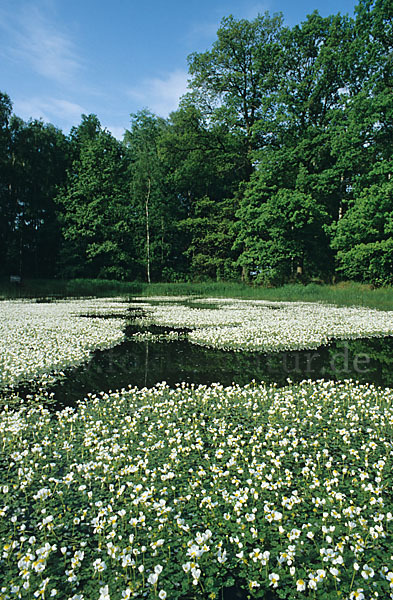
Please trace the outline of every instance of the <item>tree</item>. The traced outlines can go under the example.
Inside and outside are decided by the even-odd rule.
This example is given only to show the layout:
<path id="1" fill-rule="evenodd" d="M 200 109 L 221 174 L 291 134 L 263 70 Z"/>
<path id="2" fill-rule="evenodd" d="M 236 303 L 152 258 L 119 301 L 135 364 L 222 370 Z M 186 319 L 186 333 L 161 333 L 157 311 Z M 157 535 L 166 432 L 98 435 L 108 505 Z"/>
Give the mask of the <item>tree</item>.
<path id="1" fill-rule="evenodd" d="M 145 109 L 131 116 L 131 129 L 126 131 L 124 141 L 128 149 L 130 162 L 129 174 L 130 184 L 130 193 L 140 247 L 144 250 L 139 255 L 140 265 L 145 267 L 146 282 L 151 283 L 152 276 L 160 279 L 171 251 L 170 244 L 173 226 L 172 219 L 172 208 L 166 193 L 163 170 L 158 150 L 159 139 L 165 129 L 165 121 Z"/>
<path id="2" fill-rule="evenodd" d="M 337 116 L 341 116 L 350 66 L 349 62 L 353 31 L 353 22 L 340 14 L 324 18 L 315 12 L 307 17 L 306 21 L 286 32 L 283 43 L 284 51 L 284 62 L 286 75 L 281 82 L 278 108 L 272 131 L 274 141 L 267 149 L 285 148 L 291 153 L 292 187 L 298 186 L 304 193 L 311 193 L 315 201 L 322 204 L 333 221 L 338 218 L 343 192 L 343 173 L 333 152 L 333 145 L 338 132 L 331 127 Z"/>
<path id="3" fill-rule="evenodd" d="M 198 281 L 207 279 L 216 280 L 228 280 L 237 278 L 236 255 L 232 250 L 234 239 L 234 216 L 237 206 L 236 199 L 222 199 L 218 202 L 208 196 L 196 199 L 193 209 L 192 215 L 180 222 L 178 226 L 190 233 L 190 240 L 184 255 L 189 259 L 189 270 L 192 279 Z"/>
<path id="4" fill-rule="evenodd" d="M 337 270 L 347 278 L 377 285 L 391 285 L 393 281 L 393 181 L 390 177 L 393 165 L 391 161 L 382 167 L 378 167 L 379 175 L 384 178 L 383 183 L 375 183 L 361 192 L 355 199 L 353 204 L 339 221 L 334 229 L 334 236 L 332 242 L 332 247 L 337 250 Z"/>
<path id="5" fill-rule="evenodd" d="M 354 19 L 337 14 L 325 18 L 315 12 L 293 28 L 284 28 L 282 16 L 264 14 L 251 21 L 224 17 L 211 50 L 189 56 L 190 85 L 178 108 L 166 121 L 145 110 L 131 116 L 131 126 L 122 144 L 113 138 L 94 115 L 85 116 L 68 138 L 52 126 L 38 121 L 24 122 L 13 115 L 9 96 L 0 93 L 0 273 L 16 272 L 52 276 L 60 255 L 58 274 L 65 276 L 76 275 L 156 280 L 227 279 L 239 276 L 276 284 L 295 279 L 332 279 L 335 267 L 343 276 L 379 284 L 392 282 L 392 215 L 393 61 L 392 0 L 359 0 Z"/>
<path id="6" fill-rule="evenodd" d="M 13 115 L 9 124 L 10 150 L 10 167 L 8 171 L 8 187 L 7 204 L 9 233 L 7 242 L 6 261 L 9 271 L 23 275 L 49 277 L 54 275 L 58 248 L 59 232 L 56 216 L 56 206 L 54 200 L 58 186 L 64 181 L 68 158 L 66 137 L 52 125 L 35 120 L 26 123 Z"/>
<path id="7" fill-rule="evenodd" d="M 257 283 L 281 285 L 287 281 L 296 279 L 303 280 L 303 273 L 317 277 L 322 275 L 326 258 L 325 249 L 327 242 L 321 245 L 321 238 L 323 234 L 323 228 L 327 215 L 323 208 L 315 203 L 311 195 L 296 190 L 282 189 L 269 196 L 257 209 L 251 226 L 247 233 L 249 237 L 239 237 L 237 243 L 241 241 L 246 249 L 239 258 L 239 265 L 245 266 Z M 248 189 L 247 195 L 252 195 L 252 188 Z"/>
<path id="8" fill-rule="evenodd" d="M 0 92 L 0 255 L 1 259 L 0 266 L 0 275 L 7 271 L 6 253 L 12 225 L 12 218 L 10 214 L 10 182 L 11 160 L 11 150 L 10 146 L 11 142 L 10 131 L 10 120 L 12 112 L 12 104 L 8 95 Z"/>
<path id="9" fill-rule="evenodd" d="M 343 176 L 343 180 L 348 191 L 346 201 L 342 205 L 342 214 L 349 207 L 354 198 L 366 187 L 378 182 L 383 170 L 377 168 L 379 164 L 391 160 L 391 141 L 393 134 L 393 84 L 392 9 L 390 0 L 361 0 L 355 10 L 356 15 L 351 46 L 348 53 L 350 60 L 349 74 L 345 92 L 342 96 L 343 111 L 337 113 L 332 129 L 332 142 L 333 152 Z"/>
<path id="10" fill-rule="evenodd" d="M 312 13 L 301 26 L 282 32 L 282 53 L 285 76 L 280 79 L 273 120 L 260 119 L 253 127 L 255 139 L 259 146 L 253 153 L 255 172 L 243 188 L 244 192 L 238 214 L 239 224 L 235 247 L 240 253 L 239 262 L 246 278 L 249 271 L 262 270 L 258 278 L 280 282 L 293 277 L 301 270 L 304 277 L 330 277 L 333 267 L 332 256 L 325 230 L 326 226 L 338 218 L 343 189 L 342 175 L 332 149 L 332 121 L 336 112 L 342 111 L 340 90 L 345 84 L 348 63 L 340 56 L 350 44 L 352 24 L 349 20 L 340 16 L 323 18 L 318 13 Z M 299 245 L 298 234 L 306 235 L 303 246 Z M 275 218 L 282 228 L 280 236 L 278 226 L 271 225 Z M 313 223 L 314 231 L 304 227 L 307 222 Z M 284 243 L 286 235 L 290 241 L 289 245 Z M 267 262 L 268 272 L 264 266 L 260 262 Z M 295 217 L 301 219 L 298 226 Z M 277 252 L 277 261 L 272 258 Z"/>
<path id="11" fill-rule="evenodd" d="M 62 250 L 60 275 L 65 276 L 81 276 L 126 279 L 131 279 L 138 274 L 135 243 L 133 234 L 134 218 L 131 210 L 128 186 L 128 159 L 122 143 L 116 140 L 107 130 L 103 129 L 95 115 L 82 115 L 82 123 L 70 133 L 74 153 L 77 157 L 68 173 L 66 183 L 58 194 L 57 200 L 61 213 L 62 232 L 64 237 Z"/>
<path id="12" fill-rule="evenodd" d="M 232 249 L 234 238 L 233 226 L 238 205 L 238 198 L 236 194 L 239 183 L 247 174 L 239 145 L 239 139 L 225 123 L 209 123 L 199 107 L 195 106 L 189 98 L 185 98 L 178 111 L 171 114 L 166 130 L 160 140 L 160 152 L 165 170 L 168 192 L 172 197 L 177 199 L 178 237 L 178 245 L 186 262 L 184 268 L 193 279 L 220 278 L 234 278 L 237 270 L 234 265 L 236 257 Z M 180 255 L 176 264 L 181 266 Z"/>
<path id="13" fill-rule="evenodd" d="M 190 86 L 194 91 L 194 97 L 203 111 L 212 120 L 225 123 L 234 133 L 238 130 L 243 137 L 243 156 L 247 164 L 248 173 L 252 172 L 250 152 L 253 148 L 253 125 L 261 118 L 268 119 L 274 110 L 274 95 L 280 79 L 282 62 L 281 55 L 282 15 L 270 15 L 266 13 L 251 21 L 237 20 L 232 16 L 223 19 L 217 34 L 217 39 L 210 51 L 191 54 L 189 58 L 189 69 L 191 76 Z"/>
<path id="14" fill-rule="evenodd" d="M 337 252 L 337 269 L 345 277 L 379 285 L 393 283 L 392 200 L 392 177 L 391 142 L 393 134 L 393 51 L 392 6 L 390 0 L 361 0 L 356 8 L 356 16 L 353 57 L 355 57 L 345 112 L 345 125 L 337 139 L 337 156 L 349 172 L 348 183 L 351 193 L 341 219 L 331 230 L 333 247 Z"/>

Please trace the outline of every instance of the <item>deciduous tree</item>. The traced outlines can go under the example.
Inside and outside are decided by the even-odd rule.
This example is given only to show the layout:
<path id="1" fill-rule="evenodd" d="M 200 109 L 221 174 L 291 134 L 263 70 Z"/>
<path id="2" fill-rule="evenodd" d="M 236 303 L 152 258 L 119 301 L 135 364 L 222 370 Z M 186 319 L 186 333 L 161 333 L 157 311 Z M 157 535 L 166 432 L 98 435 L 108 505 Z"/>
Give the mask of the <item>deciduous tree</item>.
<path id="1" fill-rule="evenodd" d="M 80 276 L 128 279 L 134 278 L 138 273 L 135 256 L 135 242 L 133 234 L 134 218 L 130 202 L 128 180 L 128 164 L 125 150 L 122 144 L 113 137 L 110 132 L 102 128 L 95 115 L 83 116 L 81 126 L 72 132 L 72 141 L 76 157 L 69 172 L 66 183 L 58 194 L 57 199 L 61 212 L 61 218 L 64 240 L 62 255 L 61 276 Z"/>

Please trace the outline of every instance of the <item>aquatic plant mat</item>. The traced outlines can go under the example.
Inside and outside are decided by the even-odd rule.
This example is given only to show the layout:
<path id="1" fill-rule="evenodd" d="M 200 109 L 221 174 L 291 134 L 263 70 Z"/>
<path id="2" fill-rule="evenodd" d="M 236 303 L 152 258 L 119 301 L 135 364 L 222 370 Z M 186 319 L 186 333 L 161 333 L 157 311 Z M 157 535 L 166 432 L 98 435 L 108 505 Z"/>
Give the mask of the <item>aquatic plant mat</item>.
<path id="1" fill-rule="evenodd" d="M 192 344 L 225 351 L 274 353 L 318 348 L 335 340 L 349 340 L 393 335 L 393 311 L 382 311 L 358 307 L 339 307 L 315 303 L 293 303 L 180 297 L 174 298 L 157 297 L 147 300 L 143 298 L 127 302 L 123 298 L 104 299 L 82 299 L 51 302 L 17 301 L 0 301 L 0 388 L 14 386 L 34 380 L 46 388 L 64 375 L 63 371 L 88 362 L 95 350 L 112 348 L 124 341 L 126 325 L 132 320 L 135 331 L 127 338 L 136 341 L 171 342 L 186 339 Z"/>
<path id="2" fill-rule="evenodd" d="M 22 381 L 38 380 L 46 385 L 63 376 L 62 370 L 72 367 L 87 361 L 94 350 L 108 348 L 119 344 L 124 338 L 124 318 L 129 306 L 123 299 L 92 299 L 57 301 L 0 301 L 0 387 L 15 385 Z"/>
<path id="3" fill-rule="evenodd" d="M 172 390 L 164 385 L 151 389 L 132 389 L 90 398 L 75 408 L 52 414 L 39 404 L 17 410 L 3 409 L 0 422 L 1 471 L 0 536 L 1 597 L 81 599 L 162 598 L 178 599 L 217 598 L 229 588 L 252 598 L 362 598 L 390 598 L 393 585 L 393 402 L 393 392 L 364 385 L 318 381 L 279 389 L 262 385 L 197 387 L 181 385 Z"/>
<path id="4" fill-rule="evenodd" d="M 365 337 L 393 335 L 393 311 L 380 311 L 368 308 L 356 307 L 341 307 L 316 303 L 298 302 L 292 303 L 209 298 L 186 300 L 180 297 L 176 303 L 173 299 L 159 297 L 148 300 L 140 298 L 139 307 L 144 309 L 145 315 L 135 321 L 142 326 L 153 325 L 168 326 L 177 329 L 187 328 L 191 330 L 188 336 L 189 341 L 196 344 L 227 350 L 273 352 L 303 349 L 314 349 L 335 339 L 353 339 Z"/>
<path id="5" fill-rule="evenodd" d="M 242 386 L 179 384 L 169 387 L 163 383 L 152 388 L 127 387 L 115 392 L 90 393 L 70 407 L 56 412 L 50 404 L 50 385 L 64 376 L 62 370 L 84 364 L 98 348 L 111 348 L 124 340 L 127 317 L 133 316 L 136 338 L 147 344 L 176 344 L 184 336 L 199 347 L 251 352 L 317 347 L 322 342 L 392 335 L 392 313 L 318 305 L 235 301 L 159 298 L 126 304 L 121 298 L 53 303 L 0 302 L 0 347 L 3 406 L 0 411 L 0 600 L 54 598 L 62 600 L 125 600 L 129 598 L 181 600 L 283 599 L 348 600 L 393 597 L 393 390 L 351 381 L 307 381 L 282 387 L 252 382 Z M 31 381 L 31 392 L 21 404 L 4 406 L 19 383 Z"/>

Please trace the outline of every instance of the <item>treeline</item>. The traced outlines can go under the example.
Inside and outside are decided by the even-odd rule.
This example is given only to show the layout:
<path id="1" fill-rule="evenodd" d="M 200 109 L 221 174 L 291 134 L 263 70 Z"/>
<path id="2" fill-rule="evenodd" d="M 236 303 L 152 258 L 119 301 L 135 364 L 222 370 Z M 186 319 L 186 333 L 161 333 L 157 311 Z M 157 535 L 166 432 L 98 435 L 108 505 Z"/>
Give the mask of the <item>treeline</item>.
<path id="1" fill-rule="evenodd" d="M 82 115 L 82 122 L 67 136 L 50 124 L 32 120 L 26 123 L 12 113 L 11 99 L 4 92 L 0 97 L 0 274 L 36 277 L 80 277 L 154 281 L 221 280 L 251 280 L 258 283 L 278 285 L 288 281 L 332 280 L 338 277 L 381 285 L 393 283 L 393 196 L 392 192 L 393 104 L 393 0 L 360 0 L 353 19 L 339 14 L 324 18 L 315 12 L 294 28 L 284 27 L 282 15 L 263 14 L 252 21 L 224 17 L 211 50 L 189 56 L 190 91 L 182 99 L 178 110 L 165 120 L 144 109 L 133 116 L 123 141 L 118 141 L 100 123 L 95 115 Z"/>

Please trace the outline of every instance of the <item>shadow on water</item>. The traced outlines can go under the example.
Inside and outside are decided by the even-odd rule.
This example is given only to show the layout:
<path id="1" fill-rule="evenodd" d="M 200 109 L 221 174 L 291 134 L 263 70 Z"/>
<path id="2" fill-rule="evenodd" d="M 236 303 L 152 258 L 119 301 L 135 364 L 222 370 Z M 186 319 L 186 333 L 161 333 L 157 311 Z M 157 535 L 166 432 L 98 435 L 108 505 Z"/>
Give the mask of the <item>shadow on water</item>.
<path id="1" fill-rule="evenodd" d="M 55 385 L 50 391 L 54 392 L 57 405 L 72 405 L 87 394 L 132 387 L 151 387 L 164 380 L 170 387 L 181 382 L 200 384 L 220 383 L 225 386 L 235 383 L 243 386 L 253 380 L 285 386 L 289 380 L 296 382 L 306 379 L 353 379 L 363 383 L 367 382 L 386 387 L 393 387 L 393 337 L 341 341 L 313 350 L 265 354 L 260 353 L 229 352 L 195 345 L 186 340 L 169 342 L 135 341 L 131 338 L 111 349 L 95 352 L 89 362 L 71 371 L 64 381 Z M 168 333 L 168 329 L 152 326 L 149 330 L 152 334 Z M 136 330 L 130 326 L 127 330 L 129 336 Z"/>

